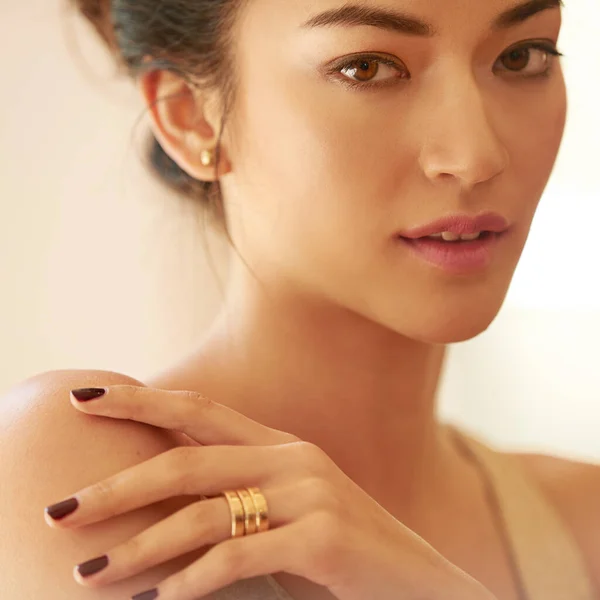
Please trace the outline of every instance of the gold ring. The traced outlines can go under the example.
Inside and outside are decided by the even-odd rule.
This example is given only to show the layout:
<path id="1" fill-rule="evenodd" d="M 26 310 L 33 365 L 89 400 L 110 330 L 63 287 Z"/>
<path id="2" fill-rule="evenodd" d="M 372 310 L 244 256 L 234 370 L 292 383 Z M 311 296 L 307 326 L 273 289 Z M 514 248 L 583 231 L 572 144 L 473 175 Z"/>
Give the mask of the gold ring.
<path id="1" fill-rule="evenodd" d="M 235 491 L 225 491 L 221 494 L 225 496 L 229 505 L 231 516 L 231 537 L 234 538 L 240 537 L 244 535 L 245 527 L 245 517 L 243 505 L 238 495 Z"/>
<path id="2" fill-rule="evenodd" d="M 267 502 L 265 497 L 257 487 L 251 487 L 246 489 L 254 501 L 256 516 L 256 532 L 263 532 L 269 530 L 270 525 Z"/>
<path id="3" fill-rule="evenodd" d="M 238 489 L 237 493 L 242 503 L 244 512 L 245 519 L 244 521 L 245 535 L 249 535 L 254 534 L 257 530 L 257 520 L 256 518 L 257 514 L 255 504 L 252 496 L 247 489 Z"/>
<path id="4" fill-rule="evenodd" d="M 257 487 L 224 491 L 221 495 L 225 496 L 229 505 L 231 517 L 231 537 L 234 538 L 266 531 L 269 530 L 270 524 L 267 502 L 265 497 Z"/>

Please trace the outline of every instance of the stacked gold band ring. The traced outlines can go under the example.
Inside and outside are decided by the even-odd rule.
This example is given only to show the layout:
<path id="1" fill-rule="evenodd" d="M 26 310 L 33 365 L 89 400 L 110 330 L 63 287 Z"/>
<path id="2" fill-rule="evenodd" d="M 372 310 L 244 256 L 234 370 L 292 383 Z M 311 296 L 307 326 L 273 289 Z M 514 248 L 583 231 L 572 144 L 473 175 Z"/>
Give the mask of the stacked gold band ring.
<path id="1" fill-rule="evenodd" d="M 259 488 L 252 487 L 236 490 L 230 490 L 224 491 L 221 495 L 225 496 L 230 508 L 231 518 L 231 537 L 234 538 L 269 530 L 269 524 L 268 507 L 264 495 L 260 492 Z"/>

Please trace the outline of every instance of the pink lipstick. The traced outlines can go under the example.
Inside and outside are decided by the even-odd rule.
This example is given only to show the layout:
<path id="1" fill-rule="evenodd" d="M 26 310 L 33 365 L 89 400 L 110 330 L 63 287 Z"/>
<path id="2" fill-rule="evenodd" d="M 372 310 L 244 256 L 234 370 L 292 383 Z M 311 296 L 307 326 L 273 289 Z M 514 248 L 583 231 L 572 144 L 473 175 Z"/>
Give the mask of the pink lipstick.
<path id="1" fill-rule="evenodd" d="M 500 215 L 493 213 L 487 213 L 478 216 L 456 215 L 441 219 L 427 225 L 400 232 L 397 237 L 417 257 L 432 265 L 452 274 L 471 274 L 485 269 L 491 264 L 495 247 L 510 227 L 508 221 Z"/>

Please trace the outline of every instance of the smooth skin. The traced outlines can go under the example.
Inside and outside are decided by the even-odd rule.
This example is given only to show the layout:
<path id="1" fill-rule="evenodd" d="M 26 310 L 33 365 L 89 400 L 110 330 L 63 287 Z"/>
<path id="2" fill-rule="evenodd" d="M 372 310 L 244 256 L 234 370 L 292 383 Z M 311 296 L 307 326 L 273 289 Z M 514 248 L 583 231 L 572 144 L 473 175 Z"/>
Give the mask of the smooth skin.
<path id="1" fill-rule="evenodd" d="M 219 168 L 231 236 L 250 271 L 234 255 L 229 291 L 221 315 L 193 353 L 144 383 L 116 373 L 78 371 L 42 374 L 14 388 L 1 402 L 0 467 L 0 527 L 3 533 L 0 555 L 7 598 L 116 598 L 151 588 L 201 557 L 199 553 L 159 566 L 131 579 L 95 589 L 78 585 L 71 574 L 74 565 L 110 551 L 182 507 L 170 499 L 82 529 L 53 530 L 42 521 L 44 507 L 189 441 L 182 435 L 139 423 L 82 414 L 68 402 L 72 388 L 126 385 L 197 392 L 265 426 L 296 437 L 321 449 L 342 472 L 398 521 L 502 600 L 517 600 L 518 592 L 477 472 L 460 456 L 436 415 L 436 395 L 447 344 L 472 338 L 487 329 L 502 305 L 563 137 L 567 102 L 560 62 L 534 49 L 527 60 L 506 58 L 506 52 L 533 40 L 556 44 L 562 22 L 559 8 L 549 8 L 508 29 L 496 30 L 490 24 L 517 3 L 513 0 L 366 0 L 362 5 L 398 9 L 431 24 L 437 34 L 427 39 L 371 27 L 305 29 L 299 26 L 315 13 L 314 1 L 251 0 L 245 8 L 236 37 L 241 92 L 226 131 Z M 511 224 L 488 269 L 473 276 L 453 277 L 412 257 L 396 241 L 397 232 L 457 212 L 476 214 L 490 210 L 502 213 Z M 156 72 L 139 81 L 157 138 L 181 166 L 201 180 L 215 177 L 198 159 L 201 149 L 214 147 L 219 126 L 219 97 L 192 91 L 171 75 Z M 600 520 L 595 500 L 600 494 L 599 467 L 542 456 L 523 456 L 521 460 L 565 517 L 585 555 L 600 592 Z M 381 66 L 374 79 L 392 84 L 367 90 L 349 89 L 325 66 L 341 58 L 369 52 L 393 59 L 398 67 Z M 328 589 L 298 575 L 280 574 L 276 578 L 299 600 L 332 598 Z M 319 10 L 341 6 L 340 0 L 321 0 Z M 153 102 L 176 93 L 170 102 Z"/>

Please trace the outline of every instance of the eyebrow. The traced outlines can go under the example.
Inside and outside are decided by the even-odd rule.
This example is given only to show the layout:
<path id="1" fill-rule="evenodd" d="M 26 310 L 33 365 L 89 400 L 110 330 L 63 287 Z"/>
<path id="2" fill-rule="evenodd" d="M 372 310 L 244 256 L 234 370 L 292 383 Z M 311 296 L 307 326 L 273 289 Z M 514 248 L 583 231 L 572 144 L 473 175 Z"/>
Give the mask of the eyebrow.
<path id="1" fill-rule="evenodd" d="M 339 8 L 328 10 L 313 16 L 301 25 L 301 28 L 314 28 L 336 26 L 346 27 L 365 26 L 370 26 L 414 36 L 431 37 L 437 33 L 432 25 L 392 9 L 378 8 L 355 4 L 347 4 Z M 492 31 L 505 30 L 522 23 L 542 11 L 564 7 L 564 0 L 528 0 L 501 13 L 492 23 Z"/>

